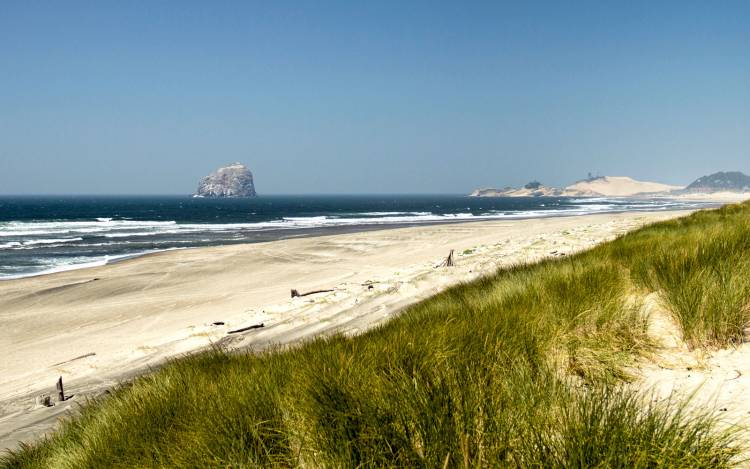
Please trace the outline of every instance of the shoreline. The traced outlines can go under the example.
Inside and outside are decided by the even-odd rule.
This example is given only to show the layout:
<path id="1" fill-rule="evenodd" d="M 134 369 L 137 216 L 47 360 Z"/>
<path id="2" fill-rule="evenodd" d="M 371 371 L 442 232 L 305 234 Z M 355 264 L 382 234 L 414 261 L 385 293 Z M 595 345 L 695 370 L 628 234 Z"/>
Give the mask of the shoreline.
<path id="1" fill-rule="evenodd" d="M 155 253 L 108 265 L 0 282 L 0 327 L 12 331 L 6 354 L 6 381 L 0 384 L 0 448 L 12 447 L 19 441 L 32 439 L 54 427 L 57 418 L 74 408 L 74 404 L 171 359 L 219 343 L 229 349 L 262 350 L 271 346 L 291 344 L 322 334 L 337 332 L 356 334 L 387 320 L 405 307 L 453 285 L 485 275 L 501 267 L 577 252 L 649 223 L 682 216 L 692 211 L 660 211 L 654 212 L 627 212 L 543 218 L 463 221 L 289 239 L 267 242 L 207 247 Z M 53 390 L 56 377 L 63 376 L 69 393 L 75 393 L 75 398 L 50 408 L 33 409 L 33 396 Z M 332 288 L 330 293 L 289 299 L 291 287 L 303 291 Z M 457 267 L 434 268 L 454 248 Z M 228 334 L 233 330 L 261 323 L 265 327 L 240 334 Z"/>
<path id="2" fill-rule="evenodd" d="M 604 210 L 599 212 L 575 213 L 554 212 L 549 215 L 543 215 L 495 216 L 478 216 L 472 219 L 453 219 L 424 221 L 381 223 L 290 229 L 275 229 L 263 230 L 256 232 L 259 237 L 255 240 L 244 240 L 233 243 L 221 243 L 182 247 L 171 247 L 109 256 L 105 255 L 98 259 L 94 258 L 87 262 L 67 264 L 36 272 L 32 272 L 6 276 L 0 276 L 0 284 L 10 281 L 44 276 L 77 270 L 94 268 L 114 264 L 165 252 L 177 250 L 184 250 L 263 243 L 300 238 L 305 238 L 343 234 L 406 228 L 461 223 L 478 223 L 496 221 L 505 221 L 546 219 L 564 217 L 577 217 L 600 214 L 639 213 L 682 211 L 686 208 L 665 208 L 658 210 Z M 706 205 L 699 209 L 715 208 L 723 204 L 734 200 L 727 200 L 720 198 L 704 198 L 702 199 L 681 199 L 687 202 L 699 202 Z M 750 198 L 750 194 L 746 194 L 746 198 Z"/>

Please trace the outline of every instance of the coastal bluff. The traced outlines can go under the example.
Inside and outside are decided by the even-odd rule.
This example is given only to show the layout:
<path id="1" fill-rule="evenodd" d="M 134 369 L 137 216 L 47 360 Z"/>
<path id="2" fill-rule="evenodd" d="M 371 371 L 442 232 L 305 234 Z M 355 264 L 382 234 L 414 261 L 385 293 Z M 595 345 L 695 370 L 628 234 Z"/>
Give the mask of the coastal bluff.
<path id="1" fill-rule="evenodd" d="M 194 197 L 230 198 L 249 197 L 255 197 L 256 195 L 252 173 L 246 166 L 240 163 L 234 163 L 220 168 L 201 179 Z"/>

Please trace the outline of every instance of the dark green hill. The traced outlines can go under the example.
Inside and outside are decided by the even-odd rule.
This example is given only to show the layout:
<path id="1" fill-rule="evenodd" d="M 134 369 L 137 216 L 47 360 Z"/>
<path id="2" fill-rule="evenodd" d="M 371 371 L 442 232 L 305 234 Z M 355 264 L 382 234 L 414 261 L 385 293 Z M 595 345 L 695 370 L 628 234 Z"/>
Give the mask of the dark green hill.
<path id="1" fill-rule="evenodd" d="M 709 175 L 701 177 L 686 187 L 686 191 L 703 192 L 728 191 L 738 191 L 736 192 L 750 191 L 750 176 L 744 174 L 743 172 L 719 172 Z"/>

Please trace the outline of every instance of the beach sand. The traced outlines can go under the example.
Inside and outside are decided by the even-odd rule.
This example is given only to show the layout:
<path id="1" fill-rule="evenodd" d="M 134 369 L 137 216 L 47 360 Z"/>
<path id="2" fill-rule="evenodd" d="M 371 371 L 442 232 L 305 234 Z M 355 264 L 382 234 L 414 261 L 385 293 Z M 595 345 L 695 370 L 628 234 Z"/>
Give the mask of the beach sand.
<path id="1" fill-rule="evenodd" d="M 657 348 L 653 357 L 643 361 L 635 372 L 637 378 L 632 385 L 648 393 L 648 397 L 655 402 L 683 402 L 688 410 L 714 415 L 720 428 L 737 430 L 736 436 L 746 445 L 750 444 L 750 399 L 746 399 L 750 392 L 750 343 L 747 342 L 723 349 L 698 349 L 690 350 L 682 339 L 679 328 L 675 320 L 669 313 L 664 302 L 658 294 L 652 293 L 646 299 L 645 304 L 650 323 L 649 334 L 655 341 Z"/>
<path id="2" fill-rule="evenodd" d="M 230 349 L 260 350 L 271 345 L 293 343 L 316 335 L 337 332 L 356 334 L 390 318 L 404 307 L 436 293 L 449 286 L 490 273 L 501 267 L 579 251 L 651 222 L 682 216 L 688 212 L 606 214 L 541 219 L 444 224 L 257 243 L 164 252 L 105 266 L 0 282 L 0 350 L 3 378 L 0 382 L 0 449 L 41 436 L 81 401 L 174 357 L 218 343 Z M 61 375 L 71 399 L 51 407 L 34 407 L 35 395 L 51 393 L 55 402 L 54 384 Z M 335 291 L 290 299 L 290 289 L 305 291 L 330 288 Z M 455 267 L 436 267 L 453 249 L 455 253 Z M 262 323 L 264 327 L 233 335 L 229 331 Z"/>

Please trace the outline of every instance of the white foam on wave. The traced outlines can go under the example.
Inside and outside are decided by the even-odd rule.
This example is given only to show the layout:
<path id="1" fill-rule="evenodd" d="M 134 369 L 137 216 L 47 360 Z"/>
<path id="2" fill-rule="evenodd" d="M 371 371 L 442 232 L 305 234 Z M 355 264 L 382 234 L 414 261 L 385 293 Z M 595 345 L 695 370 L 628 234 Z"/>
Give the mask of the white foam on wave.
<path id="1" fill-rule="evenodd" d="M 19 274 L 0 276 L 0 280 L 8 280 L 31 277 L 45 275 L 72 270 L 102 266 L 107 264 L 112 256 L 104 256 L 106 257 L 87 261 L 80 260 L 77 262 L 72 260 L 65 263 L 61 263 L 50 268 L 36 272 L 30 272 Z"/>
<path id="2" fill-rule="evenodd" d="M 358 216 L 343 217 L 339 214 L 304 217 L 287 217 L 277 220 L 247 223 L 177 223 L 173 221 L 167 222 L 107 221 L 97 222 L 23 223 L 13 222 L 0 224 L 0 236 L 14 237 L 55 234 L 59 233 L 92 234 L 108 238 L 144 237 L 173 234 L 186 234 L 200 232 L 216 232 L 249 231 L 276 229 L 291 229 L 383 224 L 395 224 L 429 222 L 465 219 L 480 219 L 508 216 L 491 213 L 478 215 L 470 213 L 435 214 L 431 212 L 362 212 Z M 533 212 L 525 211 L 517 214 L 528 216 Z M 44 232 L 35 228 L 45 228 Z M 18 229 L 22 227 L 31 229 Z"/>
<path id="3" fill-rule="evenodd" d="M 0 249 L 21 249 L 28 248 L 31 246 L 41 245 L 45 245 L 62 244 L 72 242 L 81 241 L 83 240 L 80 236 L 75 238 L 44 239 L 37 239 L 25 241 L 14 241 L 6 243 L 0 244 Z"/>
<path id="4" fill-rule="evenodd" d="M 448 221 L 535 218 L 630 210 L 638 207 L 610 204 L 583 204 L 566 208 L 539 210 L 519 210 L 491 211 L 475 214 L 468 212 L 441 214 L 429 212 L 402 212 L 398 215 L 382 215 L 387 212 L 362 212 L 359 217 L 341 217 L 340 214 L 305 217 L 287 217 L 277 220 L 249 223 L 231 223 L 209 224 L 189 223 L 170 226 L 169 229 L 110 233 L 102 234 L 108 238 L 146 237 L 168 234 L 180 234 L 220 232 L 231 232 L 300 229 L 355 226 L 424 223 Z M 371 216 L 375 213 L 381 216 Z"/>
<path id="5" fill-rule="evenodd" d="M 14 241 L 12 242 L 11 242 L 0 244 L 0 249 L 5 249 L 17 247 L 22 246 L 22 243 L 20 242 Z"/>
<path id="6" fill-rule="evenodd" d="M 400 215 L 421 216 L 433 214 L 430 212 L 404 211 L 375 211 L 371 212 L 356 212 L 342 213 L 338 215 L 355 215 L 371 217 L 376 217 L 389 216 Z"/>
<path id="7" fill-rule="evenodd" d="M 67 259 L 64 261 L 56 260 L 51 264 L 54 266 L 41 271 L 18 274 L 6 275 L 0 275 L 0 281 L 5 280 L 9 280 L 47 275 L 62 272 L 102 266 L 123 261 L 128 259 L 140 257 L 144 255 L 167 251 L 187 249 L 186 248 L 174 247 L 175 248 L 155 249 L 134 253 L 118 255 L 107 255 L 95 258 L 79 258 Z"/>
<path id="8" fill-rule="evenodd" d="M 97 221 L 60 221 L 48 222 L 22 221 L 0 222 L 0 237 L 13 237 L 24 236 L 78 233 L 87 234 L 118 230 L 141 229 L 159 229 L 165 227 L 177 225 L 176 221 L 150 221 L 116 220 L 102 218 Z"/>
<path id="9" fill-rule="evenodd" d="M 594 202 L 609 202 L 613 201 L 613 199 L 608 197 L 589 197 L 585 198 L 575 198 L 569 199 L 569 202 L 575 204 L 584 203 L 586 204 Z"/>
<path id="10" fill-rule="evenodd" d="M 103 237 L 110 238 L 140 237 L 147 236 L 151 236 L 168 234 L 187 233 L 194 231 L 192 230 L 173 229 L 171 230 L 152 231 L 146 232 L 131 232 L 111 233 L 103 234 Z"/>
<path id="11" fill-rule="evenodd" d="M 24 241 L 22 244 L 25 246 L 43 244 L 58 244 L 71 242 L 82 241 L 82 237 L 77 237 L 75 238 L 71 238 L 49 239 L 40 239 L 36 240 Z"/>

